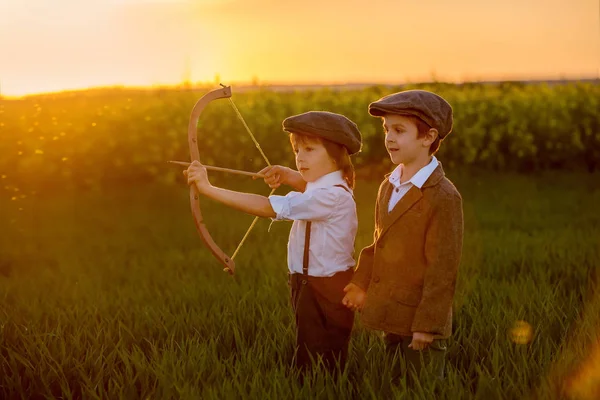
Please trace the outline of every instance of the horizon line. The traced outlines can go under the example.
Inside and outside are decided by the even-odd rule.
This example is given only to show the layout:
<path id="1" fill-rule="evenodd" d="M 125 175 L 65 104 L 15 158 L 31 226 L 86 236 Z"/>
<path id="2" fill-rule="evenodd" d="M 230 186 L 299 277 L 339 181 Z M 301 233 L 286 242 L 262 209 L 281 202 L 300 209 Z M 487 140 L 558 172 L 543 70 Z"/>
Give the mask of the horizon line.
<path id="1" fill-rule="evenodd" d="M 306 89 L 315 88 L 338 87 L 338 88 L 349 87 L 359 88 L 381 86 L 397 86 L 439 84 L 457 85 L 474 84 L 527 83 L 555 83 L 578 82 L 600 82 L 600 76 L 585 75 L 577 77 L 555 77 L 519 78 L 519 77 L 499 79 L 459 80 L 448 80 L 438 79 L 396 82 L 358 81 L 331 81 L 327 82 L 319 81 L 267 81 L 253 80 L 237 81 L 233 80 L 227 83 L 211 81 L 203 81 L 189 82 L 183 81 L 176 83 L 155 83 L 147 85 L 129 85 L 120 83 L 94 86 L 69 88 L 61 90 L 21 94 L 2 94 L 0 83 L 0 99 L 22 99 L 30 97 L 47 96 L 65 94 L 72 94 L 80 92 L 110 90 L 140 90 L 175 89 L 194 90 L 208 87 L 229 86 L 235 86 L 244 90 L 260 88 L 283 89 L 302 88 Z"/>

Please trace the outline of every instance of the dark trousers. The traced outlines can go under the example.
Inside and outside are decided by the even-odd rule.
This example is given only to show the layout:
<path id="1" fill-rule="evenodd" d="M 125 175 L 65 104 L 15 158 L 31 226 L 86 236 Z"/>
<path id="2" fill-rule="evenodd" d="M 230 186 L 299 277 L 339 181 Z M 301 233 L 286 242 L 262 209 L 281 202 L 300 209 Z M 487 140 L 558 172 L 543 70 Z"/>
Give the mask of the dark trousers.
<path id="1" fill-rule="evenodd" d="M 296 327 L 296 343 L 297 347 L 296 366 L 303 371 L 310 367 L 312 361 L 322 360 L 326 368 L 333 373 L 338 363 L 341 371 L 344 367 L 347 359 L 349 342 L 355 314 L 341 303 L 344 296 L 343 288 L 350 282 L 354 271 L 351 269 L 346 271 L 338 273 L 331 277 L 314 277 L 301 274 L 291 274 L 289 278 L 291 293 L 291 301 L 295 315 Z"/>
<path id="2" fill-rule="evenodd" d="M 418 378 L 433 377 L 443 379 L 444 375 L 446 349 L 446 341 L 441 339 L 436 339 L 424 350 L 418 351 L 408 347 L 412 340 L 411 336 L 402 336 L 390 333 L 384 333 L 384 340 L 387 356 L 390 361 L 396 356 L 396 363 L 392 366 L 393 380 L 397 382 L 402 376 L 406 376 L 409 383 Z"/>

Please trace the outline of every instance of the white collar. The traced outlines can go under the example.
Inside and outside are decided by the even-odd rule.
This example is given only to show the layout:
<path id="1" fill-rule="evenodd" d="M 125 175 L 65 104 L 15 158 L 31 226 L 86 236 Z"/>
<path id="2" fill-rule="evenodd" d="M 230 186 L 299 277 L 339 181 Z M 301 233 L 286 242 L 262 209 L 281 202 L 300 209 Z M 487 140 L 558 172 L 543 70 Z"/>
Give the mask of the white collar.
<path id="1" fill-rule="evenodd" d="M 312 182 L 307 182 L 305 191 L 314 190 L 316 189 L 329 187 L 337 185 L 343 185 L 347 187 L 347 184 L 344 178 L 341 170 L 337 170 L 322 176 L 316 180 Z"/>
<path id="2" fill-rule="evenodd" d="M 404 185 L 410 183 L 420 189 L 431 175 L 437 167 L 439 163 L 436 157 L 432 155 L 432 159 L 429 164 L 420 169 L 416 174 L 412 176 L 410 180 L 401 184 Z M 403 164 L 399 164 L 390 175 L 388 178 L 389 182 L 396 188 L 401 186 L 400 179 L 404 168 Z"/>

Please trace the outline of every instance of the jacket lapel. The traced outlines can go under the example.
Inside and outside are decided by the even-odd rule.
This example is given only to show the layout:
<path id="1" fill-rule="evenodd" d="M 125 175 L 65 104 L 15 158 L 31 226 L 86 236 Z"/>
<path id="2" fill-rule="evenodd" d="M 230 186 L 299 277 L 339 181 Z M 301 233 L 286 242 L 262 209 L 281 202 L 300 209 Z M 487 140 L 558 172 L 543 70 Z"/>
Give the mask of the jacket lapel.
<path id="1" fill-rule="evenodd" d="M 382 229 L 383 225 L 386 220 L 388 216 L 388 204 L 392 193 L 393 187 L 389 181 L 388 182 L 386 176 L 386 181 L 384 187 L 383 187 L 380 195 L 379 204 L 378 217 L 379 215 L 378 224 L 380 225 L 380 229 Z"/>
<path id="2" fill-rule="evenodd" d="M 380 236 L 383 236 L 390 226 L 396 221 L 418 201 L 421 199 L 422 195 L 421 191 L 418 187 L 414 186 L 409 189 L 409 190 L 400 200 L 395 206 L 390 214 L 387 211 L 389 200 L 391 194 L 387 196 L 387 200 L 384 205 L 385 207 L 385 213 L 383 218 L 382 229 Z"/>
<path id="3" fill-rule="evenodd" d="M 415 186 L 411 187 L 408 192 L 404 195 L 392 210 L 391 213 L 388 213 L 388 206 L 391 195 L 393 189 L 393 185 L 387 181 L 383 192 L 379 207 L 380 207 L 381 225 L 381 229 L 379 237 L 383 236 L 392 224 L 394 223 L 414 205 L 422 198 L 422 190 Z M 440 163 L 422 187 L 425 188 L 433 186 L 439 183 L 445 175 L 441 163 Z"/>

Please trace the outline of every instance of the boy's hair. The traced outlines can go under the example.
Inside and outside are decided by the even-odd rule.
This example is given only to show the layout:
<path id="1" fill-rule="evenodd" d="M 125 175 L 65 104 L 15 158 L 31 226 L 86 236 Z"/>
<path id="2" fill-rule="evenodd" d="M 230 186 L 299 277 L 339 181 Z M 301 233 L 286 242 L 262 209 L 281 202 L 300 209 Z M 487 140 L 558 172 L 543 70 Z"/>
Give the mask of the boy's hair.
<path id="1" fill-rule="evenodd" d="M 355 172 L 354 167 L 347 149 L 346 147 L 323 138 L 295 133 L 290 133 L 290 141 L 303 142 L 310 138 L 322 143 L 326 150 L 329 157 L 333 159 L 335 163 L 342 172 L 343 177 L 350 189 L 354 189 L 355 183 Z"/>
<path id="2" fill-rule="evenodd" d="M 429 130 L 432 129 L 428 124 L 421 119 L 415 116 L 406 116 L 414 122 L 417 128 L 417 138 L 421 138 L 426 135 Z M 433 155 L 438 151 L 441 141 L 439 133 L 434 141 L 430 146 L 429 151 L 429 155 Z"/>

